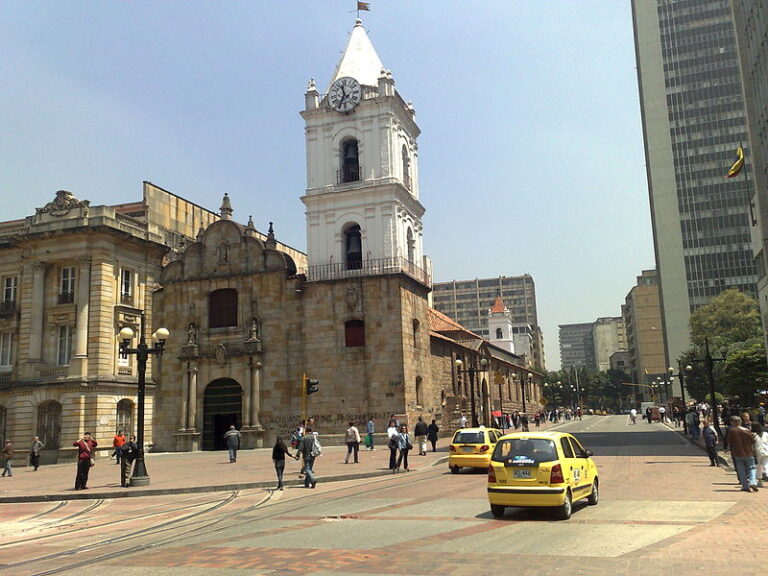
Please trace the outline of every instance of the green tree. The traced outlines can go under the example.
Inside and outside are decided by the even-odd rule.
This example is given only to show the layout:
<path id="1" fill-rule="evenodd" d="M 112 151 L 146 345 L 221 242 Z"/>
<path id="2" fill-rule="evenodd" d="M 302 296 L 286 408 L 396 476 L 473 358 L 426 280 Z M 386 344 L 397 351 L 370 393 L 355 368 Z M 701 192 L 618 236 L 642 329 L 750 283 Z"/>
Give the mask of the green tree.
<path id="1" fill-rule="evenodd" d="M 695 348 L 680 356 L 680 364 L 684 366 L 690 364 L 694 370 L 685 377 L 686 390 L 691 397 L 702 400 L 709 394 L 708 376 L 703 361 L 706 341 L 713 357 L 723 356 L 723 361 L 715 362 L 713 370 L 716 390 L 731 396 L 737 396 L 750 403 L 757 389 L 765 389 L 768 384 L 768 364 L 763 339 L 758 302 L 750 295 L 735 289 L 729 289 L 714 297 L 708 304 L 697 309 L 690 317 L 691 337 Z"/>

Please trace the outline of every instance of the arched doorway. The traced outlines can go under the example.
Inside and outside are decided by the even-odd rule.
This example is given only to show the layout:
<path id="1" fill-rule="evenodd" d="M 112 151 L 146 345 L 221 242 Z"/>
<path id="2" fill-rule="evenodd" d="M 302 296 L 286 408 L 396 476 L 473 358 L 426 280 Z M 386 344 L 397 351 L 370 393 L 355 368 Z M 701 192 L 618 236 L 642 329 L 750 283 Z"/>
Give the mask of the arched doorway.
<path id="1" fill-rule="evenodd" d="M 205 389 L 203 407 L 203 450 L 225 450 L 226 446 L 223 436 L 230 425 L 235 425 L 239 429 L 242 423 L 242 389 L 237 381 L 227 378 L 213 380 Z"/>

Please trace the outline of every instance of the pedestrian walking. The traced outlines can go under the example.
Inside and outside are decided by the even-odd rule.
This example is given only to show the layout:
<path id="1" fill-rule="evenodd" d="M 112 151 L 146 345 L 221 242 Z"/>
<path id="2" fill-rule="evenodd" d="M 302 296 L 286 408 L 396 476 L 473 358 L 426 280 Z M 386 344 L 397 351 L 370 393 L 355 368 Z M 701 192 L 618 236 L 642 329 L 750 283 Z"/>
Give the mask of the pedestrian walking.
<path id="1" fill-rule="evenodd" d="M 354 424 L 354 422 L 350 421 L 349 426 L 345 433 L 345 441 L 347 448 L 347 452 L 344 463 L 348 464 L 350 456 L 354 451 L 354 463 L 359 463 L 359 459 L 358 459 L 360 443 L 361 439 L 358 428 Z"/>
<path id="2" fill-rule="evenodd" d="M 3 477 L 10 477 L 13 475 L 12 470 L 12 461 L 14 449 L 11 441 L 6 439 L 4 446 L 2 454 L 4 466 L 2 474 Z"/>
<path id="3" fill-rule="evenodd" d="M 397 460 L 395 472 L 400 470 L 401 465 L 406 472 L 409 471 L 408 454 L 413 448 L 408 431 L 407 425 L 403 424 L 400 427 L 397 437 L 397 442 L 400 453 Z"/>
<path id="4" fill-rule="evenodd" d="M 633 425 L 637 424 L 636 423 L 637 414 L 637 410 L 634 408 L 633 407 L 630 411 L 629 416 L 630 414 L 630 421 L 631 419 Z"/>
<path id="5" fill-rule="evenodd" d="M 40 452 L 44 447 L 44 443 L 41 442 L 38 436 L 34 436 L 33 442 L 30 451 L 29 461 L 34 471 L 38 470 L 40 463 Z"/>
<path id="6" fill-rule="evenodd" d="M 662 424 L 666 422 L 666 409 L 664 406 L 660 406 L 659 409 L 659 420 Z"/>
<path id="7" fill-rule="evenodd" d="M 419 449 L 419 456 L 426 456 L 428 427 L 420 415 L 416 424 L 414 428 L 414 432 Z"/>
<path id="8" fill-rule="evenodd" d="M 742 491 L 749 492 L 758 492 L 756 476 L 755 456 L 754 447 L 754 439 L 751 431 L 742 427 L 742 421 L 740 416 L 731 416 L 731 422 L 732 426 L 728 429 L 726 436 Z"/>
<path id="9" fill-rule="evenodd" d="M 466 428 L 467 426 L 467 421 L 468 423 L 466 416 L 463 414 L 462 413 L 459 419 L 459 428 Z"/>
<path id="10" fill-rule="evenodd" d="M 298 456 L 294 456 L 290 454 L 286 445 L 282 437 L 280 435 L 276 440 L 272 453 L 272 457 L 277 477 L 277 490 L 283 490 L 284 488 L 283 478 L 285 466 L 286 455 L 298 461 Z"/>
<path id="11" fill-rule="evenodd" d="M 389 469 L 395 472 L 397 456 L 398 446 L 397 439 L 398 431 L 395 420 L 390 420 L 389 425 L 387 429 L 388 445 L 390 452 L 389 465 Z"/>
<path id="12" fill-rule="evenodd" d="M 321 449 L 318 441 L 313 432 L 312 427 L 308 425 L 305 430 L 305 434 L 300 440 L 296 457 L 301 456 L 303 460 L 304 480 L 304 484 L 305 488 L 315 488 L 317 481 L 314 471 L 314 462 L 317 457 L 321 455 Z"/>
<path id="13" fill-rule="evenodd" d="M 710 460 L 710 466 L 719 466 L 719 463 L 717 455 L 717 449 L 719 438 L 716 430 L 711 422 L 705 418 L 703 422 L 703 432 L 705 448 Z"/>
<path id="14" fill-rule="evenodd" d="M 125 444 L 126 440 L 123 430 L 119 429 L 113 438 L 113 451 L 112 456 L 114 456 L 116 460 L 115 464 L 120 464 L 122 452 L 121 448 Z"/>
<path id="15" fill-rule="evenodd" d="M 757 472 L 759 475 L 761 481 L 768 481 L 768 432 L 764 431 L 762 426 L 758 422 L 753 422 L 752 425 L 751 430 L 754 436 L 754 449 L 757 461 Z"/>
<path id="16" fill-rule="evenodd" d="M 230 463 L 236 463 L 237 451 L 240 446 L 241 434 L 234 425 L 230 425 L 229 429 L 224 435 L 228 450 Z"/>
<path id="17" fill-rule="evenodd" d="M 433 419 L 428 427 L 427 437 L 431 444 L 433 453 L 436 452 L 436 444 L 438 437 L 439 428 L 436 423 L 436 419 Z"/>
<path id="18" fill-rule="evenodd" d="M 135 436 L 131 435 L 129 439 L 123 443 L 120 449 L 121 454 L 120 457 L 121 484 L 122 487 L 128 487 L 130 483 L 133 462 L 135 461 L 138 453 L 138 447 Z"/>
<path id="19" fill-rule="evenodd" d="M 368 421 L 366 427 L 367 434 L 366 437 L 366 445 L 368 450 L 373 452 L 374 448 L 374 444 L 375 424 L 374 417 L 371 417 Z"/>
<path id="20" fill-rule="evenodd" d="M 93 455 L 93 449 L 99 445 L 92 437 L 89 431 L 85 433 L 80 440 L 73 442 L 73 446 L 78 447 L 77 464 L 77 471 L 74 489 L 77 490 L 87 489 L 87 485 L 90 468 L 96 464 Z"/>
<path id="21" fill-rule="evenodd" d="M 529 430 L 529 424 L 527 416 L 524 412 L 520 416 L 520 425 L 523 432 L 528 432 Z"/>

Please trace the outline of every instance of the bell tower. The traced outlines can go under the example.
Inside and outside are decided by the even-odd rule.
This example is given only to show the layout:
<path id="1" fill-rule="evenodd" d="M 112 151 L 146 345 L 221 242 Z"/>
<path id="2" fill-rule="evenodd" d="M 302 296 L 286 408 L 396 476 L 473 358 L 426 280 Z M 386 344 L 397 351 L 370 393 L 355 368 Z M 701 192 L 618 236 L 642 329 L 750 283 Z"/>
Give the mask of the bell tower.
<path id="1" fill-rule="evenodd" d="M 425 210 L 419 200 L 417 139 L 420 131 L 415 121 L 415 110 L 397 92 L 392 74 L 383 65 L 358 18 L 325 93 L 319 91 L 314 80 L 310 80 L 305 96 L 305 108 L 301 113 L 305 123 L 307 166 L 307 188 L 302 200 L 306 207 L 308 261 L 310 274 L 319 267 L 339 273 L 354 270 L 375 273 L 381 266 L 400 267 L 402 271 L 415 270 L 426 278 L 429 271 L 422 247 L 422 217 Z"/>

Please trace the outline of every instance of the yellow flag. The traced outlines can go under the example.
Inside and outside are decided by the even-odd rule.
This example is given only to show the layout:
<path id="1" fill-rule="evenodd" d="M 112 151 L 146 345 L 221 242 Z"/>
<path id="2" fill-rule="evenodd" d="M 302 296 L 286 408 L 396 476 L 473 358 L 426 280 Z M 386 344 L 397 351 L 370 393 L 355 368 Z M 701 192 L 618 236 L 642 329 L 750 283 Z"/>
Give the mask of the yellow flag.
<path id="1" fill-rule="evenodd" d="M 731 167 L 728 171 L 726 177 L 731 178 L 737 176 L 741 171 L 743 167 L 744 163 L 744 154 L 742 146 L 739 146 L 736 152 L 737 158 Z"/>

